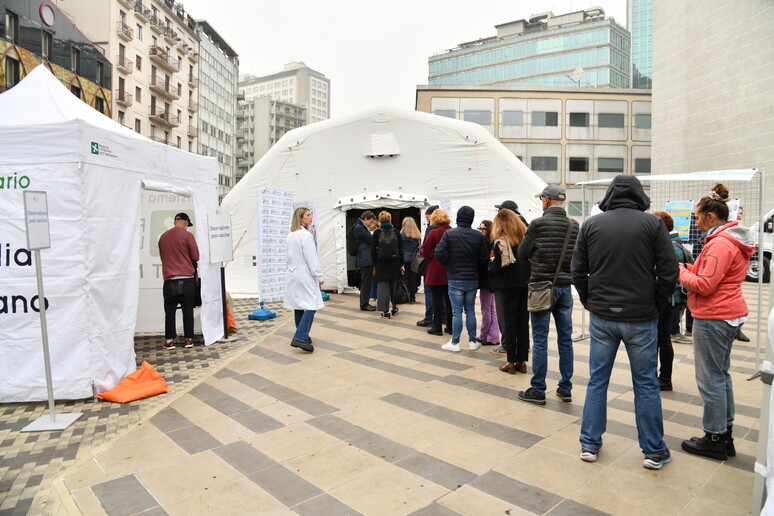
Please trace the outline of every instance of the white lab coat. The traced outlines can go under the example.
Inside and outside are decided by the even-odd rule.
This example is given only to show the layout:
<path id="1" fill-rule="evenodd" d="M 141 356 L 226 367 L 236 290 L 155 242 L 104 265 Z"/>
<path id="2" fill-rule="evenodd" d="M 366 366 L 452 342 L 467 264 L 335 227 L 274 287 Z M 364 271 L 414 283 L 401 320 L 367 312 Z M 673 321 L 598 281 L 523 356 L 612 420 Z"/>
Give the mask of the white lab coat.
<path id="1" fill-rule="evenodd" d="M 301 310 L 319 310 L 324 306 L 320 290 L 319 282 L 323 280 L 318 254 L 312 234 L 303 228 L 290 233 L 287 238 L 287 262 L 288 270 L 286 278 L 286 284 L 283 308 Z"/>

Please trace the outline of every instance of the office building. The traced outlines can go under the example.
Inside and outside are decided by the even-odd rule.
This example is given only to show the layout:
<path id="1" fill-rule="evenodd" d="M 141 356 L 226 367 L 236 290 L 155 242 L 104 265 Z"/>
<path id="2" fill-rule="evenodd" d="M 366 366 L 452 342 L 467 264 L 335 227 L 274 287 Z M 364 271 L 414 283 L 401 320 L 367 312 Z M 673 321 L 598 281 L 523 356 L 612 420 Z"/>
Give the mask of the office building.
<path id="1" fill-rule="evenodd" d="M 196 150 L 196 133 L 188 128 L 198 126 L 196 100 L 198 83 L 199 39 L 194 21 L 186 12 L 183 5 L 172 0 L 59 0 L 58 5 L 77 25 L 80 30 L 103 48 L 115 65 L 115 77 L 112 84 L 115 102 L 113 118 L 124 125 L 154 140 L 192 152 Z"/>
<path id="2" fill-rule="evenodd" d="M 330 115 L 330 80 L 323 74 L 308 67 L 302 62 L 293 62 L 285 65 L 283 71 L 264 76 L 245 75 L 240 78 L 239 88 L 244 94 L 246 100 L 266 96 L 285 103 L 294 104 L 305 109 L 306 113 L 305 123 L 308 124 L 328 119 Z"/>
<path id="3" fill-rule="evenodd" d="M 236 157 L 237 142 L 236 136 L 237 92 L 238 87 L 239 65 L 238 55 L 213 28 L 206 20 L 196 20 L 196 27 L 200 37 L 199 64 L 198 107 L 189 112 L 188 131 L 198 135 L 198 154 L 214 157 L 219 161 L 219 193 L 224 196 L 235 183 Z M 193 116 L 193 112 L 198 113 L 199 124 L 198 129 Z"/>
<path id="4" fill-rule="evenodd" d="M 627 0 L 627 26 L 631 34 L 631 87 L 637 89 L 652 89 L 652 34 L 653 30 L 652 19 L 652 0 Z"/>
<path id="5" fill-rule="evenodd" d="M 111 62 L 94 43 L 80 32 L 78 27 L 73 24 L 55 4 L 46 2 L 30 2 L 26 0 L 0 0 L 0 93 L 12 87 L 37 66 L 43 64 L 75 95 L 87 104 L 109 117 L 114 113 L 110 88 L 113 72 Z"/>
<path id="6" fill-rule="evenodd" d="M 490 87 L 484 86 L 417 86 L 416 110 L 472 122 L 483 126 L 496 137 L 525 164 L 547 182 L 567 186 L 570 215 L 581 216 L 581 191 L 574 186 L 577 182 L 613 177 L 619 174 L 651 174 L 651 96 L 649 90 L 574 87 L 566 88 Z"/>
<path id="7" fill-rule="evenodd" d="M 602 86 L 625 88 L 630 87 L 630 35 L 628 30 L 620 25 L 612 18 L 606 18 L 603 10 L 597 7 L 556 16 L 549 12 L 534 15 L 530 18 L 497 25 L 497 35 L 461 44 L 454 48 L 429 57 L 429 86 L 477 85 L 546 87 L 587 86 Z"/>

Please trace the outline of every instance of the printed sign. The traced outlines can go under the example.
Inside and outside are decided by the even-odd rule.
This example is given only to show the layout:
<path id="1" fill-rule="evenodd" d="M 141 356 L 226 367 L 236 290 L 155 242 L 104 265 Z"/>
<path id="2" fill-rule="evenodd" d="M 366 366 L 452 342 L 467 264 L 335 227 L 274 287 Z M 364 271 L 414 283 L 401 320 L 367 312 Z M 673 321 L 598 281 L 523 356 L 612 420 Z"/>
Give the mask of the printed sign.
<path id="1" fill-rule="evenodd" d="M 232 233 L 230 215 L 227 210 L 220 208 L 211 208 L 208 212 L 208 219 L 207 224 L 208 228 L 210 259 L 211 264 L 212 263 L 233 261 Z"/>
<path id="2" fill-rule="evenodd" d="M 47 203 L 47 192 L 27 190 L 23 192 L 24 197 L 25 219 L 27 235 L 27 248 L 30 250 L 50 248 L 50 240 L 49 221 Z"/>
<path id="3" fill-rule="evenodd" d="M 686 200 L 682 201 L 667 201 L 665 207 L 664 211 L 668 213 L 672 216 L 674 224 L 674 228 L 678 233 L 683 241 L 687 241 L 689 237 L 689 232 L 691 224 L 691 216 L 694 204 L 694 201 L 690 200 Z"/>

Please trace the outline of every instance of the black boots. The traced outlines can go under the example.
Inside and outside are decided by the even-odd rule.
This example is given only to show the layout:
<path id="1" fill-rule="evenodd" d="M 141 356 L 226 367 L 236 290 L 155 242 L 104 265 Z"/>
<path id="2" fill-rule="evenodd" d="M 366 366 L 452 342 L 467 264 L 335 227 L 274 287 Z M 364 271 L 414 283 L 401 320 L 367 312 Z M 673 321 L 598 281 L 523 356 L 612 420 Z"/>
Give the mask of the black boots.
<path id="1" fill-rule="evenodd" d="M 750 342 L 750 338 L 743 333 L 742 330 L 742 325 L 740 325 L 735 339 L 741 342 Z"/>
<path id="2" fill-rule="evenodd" d="M 727 460 L 728 457 L 733 457 L 736 455 L 732 433 L 732 426 L 729 426 L 726 433 L 720 434 L 715 434 L 707 432 L 703 437 L 694 437 L 689 440 L 682 441 L 682 447 L 686 452 L 697 455 L 704 456 L 720 460 Z"/>

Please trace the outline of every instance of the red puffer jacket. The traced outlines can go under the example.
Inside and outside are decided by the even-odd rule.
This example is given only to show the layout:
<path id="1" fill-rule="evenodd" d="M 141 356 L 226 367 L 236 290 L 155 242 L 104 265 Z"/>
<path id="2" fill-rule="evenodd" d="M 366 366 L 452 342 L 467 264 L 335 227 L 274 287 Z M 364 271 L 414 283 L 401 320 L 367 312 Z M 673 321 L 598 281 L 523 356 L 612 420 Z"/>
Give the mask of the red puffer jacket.
<path id="1" fill-rule="evenodd" d="M 436 246 L 440 241 L 444 233 L 452 227 L 448 223 L 434 229 L 430 232 L 422 246 L 422 255 L 425 260 L 429 260 L 426 272 L 425 280 L 425 284 L 429 286 L 439 286 L 448 284 L 447 272 L 447 268 L 444 266 L 435 258 L 434 253 Z"/>
<path id="2" fill-rule="evenodd" d="M 748 309 L 742 293 L 741 285 L 745 278 L 749 260 L 754 251 L 753 241 L 747 228 L 735 221 L 726 224 L 706 237 L 706 243 L 695 263 L 680 269 L 679 281 L 689 289 L 688 306 L 693 317 L 700 319 L 719 320 L 734 319 L 748 314 Z"/>

